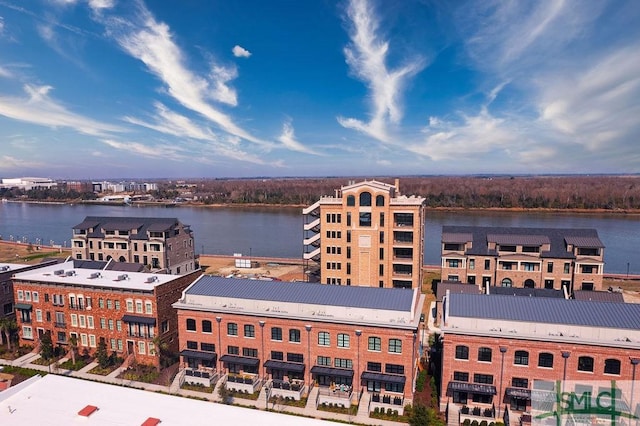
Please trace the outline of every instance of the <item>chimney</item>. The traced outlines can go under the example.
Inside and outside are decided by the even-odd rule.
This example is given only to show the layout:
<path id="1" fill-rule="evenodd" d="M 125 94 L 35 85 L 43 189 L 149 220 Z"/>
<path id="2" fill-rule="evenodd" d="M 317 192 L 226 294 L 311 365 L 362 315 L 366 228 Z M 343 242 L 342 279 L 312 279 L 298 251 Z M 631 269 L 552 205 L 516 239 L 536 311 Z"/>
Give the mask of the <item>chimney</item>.
<path id="1" fill-rule="evenodd" d="M 399 180 L 397 177 L 395 180 L 395 184 L 396 196 L 400 196 L 401 195 L 399 187 Z"/>

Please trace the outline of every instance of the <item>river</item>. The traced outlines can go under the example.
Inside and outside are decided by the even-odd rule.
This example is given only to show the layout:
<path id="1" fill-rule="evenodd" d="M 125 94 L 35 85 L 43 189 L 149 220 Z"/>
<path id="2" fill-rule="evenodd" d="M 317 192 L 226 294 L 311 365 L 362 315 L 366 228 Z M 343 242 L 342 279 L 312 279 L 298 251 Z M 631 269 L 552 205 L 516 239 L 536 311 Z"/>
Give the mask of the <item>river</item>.
<path id="1" fill-rule="evenodd" d="M 211 208 L 189 207 L 148 207 L 40 204 L 7 202 L 0 204 L 0 237 L 5 240 L 23 241 L 48 245 L 52 243 L 68 246 L 72 235 L 72 227 L 82 222 L 85 216 L 177 217 L 182 222 L 190 225 L 194 232 L 197 253 L 226 254 L 241 253 L 255 256 L 297 258 L 302 257 L 303 221 L 300 208 L 252 207 L 219 207 Z M 605 246 L 605 271 L 611 273 L 625 273 L 640 274 L 640 215 L 528 212 L 462 211 L 448 212 L 427 210 L 425 232 L 425 264 L 439 264 L 441 231 L 443 225 L 577 228 L 595 228 Z"/>

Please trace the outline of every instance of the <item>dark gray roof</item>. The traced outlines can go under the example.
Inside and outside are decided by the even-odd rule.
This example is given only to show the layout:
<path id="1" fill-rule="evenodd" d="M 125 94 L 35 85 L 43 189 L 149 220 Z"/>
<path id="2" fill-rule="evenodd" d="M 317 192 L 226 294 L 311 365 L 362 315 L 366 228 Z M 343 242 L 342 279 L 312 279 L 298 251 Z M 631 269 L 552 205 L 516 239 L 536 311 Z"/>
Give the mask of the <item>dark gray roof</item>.
<path id="1" fill-rule="evenodd" d="M 447 233 L 443 232 L 442 237 L 442 242 L 447 243 L 453 243 L 458 244 L 473 241 L 473 234 L 469 233 Z"/>
<path id="2" fill-rule="evenodd" d="M 504 242 L 501 244 L 524 244 L 528 242 L 532 245 L 538 245 L 546 238 L 550 243 L 550 250 L 540 253 L 542 257 L 561 258 L 569 259 L 574 258 L 573 254 L 567 251 L 566 244 L 567 239 L 576 242 L 584 242 L 586 246 L 575 244 L 579 247 L 591 248 L 596 247 L 600 248 L 604 247 L 598 236 L 597 230 L 591 229 L 532 228 L 510 227 L 486 227 L 464 226 L 443 226 L 442 231 L 443 237 L 452 238 L 454 234 L 473 234 L 473 246 L 465 253 L 470 255 L 493 256 L 497 254 L 495 250 L 488 250 L 488 241 L 497 236 Z"/>
<path id="3" fill-rule="evenodd" d="M 564 296 L 562 291 L 560 290 L 537 288 L 521 288 L 511 287 L 491 286 L 489 290 L 489 294 L 500 295 L 516 296 L 533 297 L 542 297 L 563 298 Z"/>
<path id="4" fill-rule="evenodd" d="M 225 297 L 252 300 L 257 300 L 337 306 L 404 311 L 411 311 L 414 291 L 406 289 L 394 289 L 352 286 L 338 286 L 312 283 L 268 281 L 228 278 L 204 275 L 185 291 L 187 295 L 200 295 L 216 297 Z"/>
<path id="5" fill-rule="evenodd" d="M 594 291 L 578 290 L 574 290 L 574 298 L 577 300 L 590 301 L 607 302 L 624 303 L 624 298 L 622 293 L 602 291 Z"/>
<path id="6" fill-rule="evenodd" d="M 517 234 L 487 234 L 487 242 L 494 242 L 503 245 L 525 245 L 540 246 L 544 244 L 550 244 L 549 236 L 543 235 Z"/>
<path id="7" fill-rule="evenodd" d="M 532 298 L 497 295 L 490 296 L 484 295 L 458 294 L 451 294 L 449 300 L 449 315 L 456 317 L 475 318 L 557 324 L 624 329 L 640 329 L 640 304 L 604 302 L 549 298 Z"/>
<path id="8" fill-rule="evenodd" d="M 604 246 L 603 244 L 597 236 L 566 236 L 565 239 L 566 243 L 573 245 L 577 247 L 588 248 L 603 248 Z"/>
<path id="9" fill-rule="evenodd" d="M 441 302 L 446 293 L 448 289 L 451 294 L 455 293 L 476 294 L 480 294 L 481 291 L 477 285 L 461 283 L 461 282 L 443 281 L 437 284 L 436 293 L 436 299 Z"/>
<path id="10" fill-rule="evenodd" d="M 107 230 L 119 230 L 130 231 L 136 228 L 137 234 L 130 235 L 131 240 L 140 239 L 142 240 L 147 239 L 147 231 L 166 231 L 177 225 L 180 221 L 176 218 L 156 218 L 134 217 L 108 217 L 86 216 L 83 222 L 73 227 L 73 229 L 86 230 L 93 228 L 93 232 L 88 233 L 88 237 L 93 238 L 103 238 L 102 229 Z M 183 225 L 186 231 L 190 232 L 187 225 Z"/>

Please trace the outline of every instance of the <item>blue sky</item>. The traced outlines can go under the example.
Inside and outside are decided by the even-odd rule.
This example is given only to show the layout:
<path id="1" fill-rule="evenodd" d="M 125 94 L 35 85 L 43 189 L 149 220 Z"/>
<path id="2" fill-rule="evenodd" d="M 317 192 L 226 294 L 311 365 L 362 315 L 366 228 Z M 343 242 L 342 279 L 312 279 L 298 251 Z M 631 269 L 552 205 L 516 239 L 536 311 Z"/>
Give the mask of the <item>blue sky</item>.
<path id="1" fill-rule="evenodd" d="M 41 176 L 65 179 L 192 177 L 215 177 L 514 173 L 639 173 L 640 163 L 640 1 L 456 1 L 420 0 L 198 1 L 80 0 L 20 1 L 0 0 L 0 177 Z"/>

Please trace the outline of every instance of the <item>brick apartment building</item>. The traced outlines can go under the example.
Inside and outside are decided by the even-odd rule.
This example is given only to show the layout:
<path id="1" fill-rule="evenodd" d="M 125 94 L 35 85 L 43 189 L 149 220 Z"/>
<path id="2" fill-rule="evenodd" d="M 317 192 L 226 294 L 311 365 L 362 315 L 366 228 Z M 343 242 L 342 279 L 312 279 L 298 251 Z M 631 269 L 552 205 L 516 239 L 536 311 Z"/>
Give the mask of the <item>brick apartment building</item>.
<path id="1" fill-rule="evenodd" d="M 532 397 L 554 390 L 557 380 L 572 384 L 571 392 L 579 387 L 596 393 L 600 384 L 615 381 L 621 385 L 635 381 L 637 365 L 640 361 L 640 304 L 587 301 L 540 297 L 517 297 L 502 295 L 481 295 L 450 293 L 444 300 L 444 323 L 442 327 L 442 371 L 440 408 L 448 407 L 449 415 L 454 416 L 466 405 L 470 411 L 462 410 L 460 420 L 473 419 L 473 408 L 477 409 L 475 418 L 481 420 L 487 410 L 491 410 L 492 417 L 501 418 L 506 414 L 513 424 L 518 424 L 518 420 L 530 421 Z M 631 386 L 631 398 L 626 394 L 624 403 L 629 406 L 640 401 L 638 391 Z"/>
<path id="2" fill-rule="evenodd" d="M 5 318 L 15 318 L 14 297 L 12 277 L 16 272 L 24 272 L 50 264 L 56 263 L 56 261 L 48 261 L 38 265 L 31 265 L 7 263 L 0 263 L 0 319 Z"/>
<path id="3" fill-rule="evenodd" d="M 442 276 L 443 280 L 464 282 L 477 285 L 482 288 L 493 285 L 507 287 L 558 289 L 566 290 L 569 295 L 575 290 L 602 290 L 602 285 L 604 262 L 604 246 L 595 229 L 564 229 L 452 226 L 443 226 L 442 235 L 441 258 Z"/>
<path id="4" fill-rule="evenodd" d="M 412 402 L 419 344 L 416 338 L 424 297 L 418 290 L 408 291 L 362 287 L 328 286 L 316 283 L 294 283 L 202 276 L 184 291 L 182 298 L 173 305 L 178 311 L 179 334 L 183 369 L 188 381 L 200 382 L 200 378 L 206 378 L 204 385 L 212 385 L 216 379 L 223 379 L 227 388 L 254 392 L 266 384 L 270 396 L 290 396 L 297 400 L 306 395 L 321 402 L 349 405 L 357 401 L 360 389 L 364 392 L 362 404 L 371 400 L 371 411 L 377 406 L 395 409 L 402 413 L 404 405 Z"/>
<path id="5" fill-rule="evenodd" d="M 304 259 L 315 263 L 320 272 L 320 281 L 325 284 L 352 285 L 392 288 L 419 288 L 422 282 L 422 271 L 424 244 L 425 198 L 417 196 L 405 196 L 400 194 L 399 181 L 395 180 L 395 185 L 374 181 L 352 183 L 337 190 L 335 196 L 324 196 L 311 206 L 302 210 L 305 217 Z"/>
<path id="6" fill-rule="evenodd" d="M 160 361 L 155 347 L 156 337 L 168 345 L 169 350 L 178 351 L 177 322 L 176 312 L 170 305 L 180 298 L 182 291 L 200 275 L 200 271 L 182 275 L 155 274 L 86 268 L 86 262 L 70 260 L 66 262 L 17 273 L 13 277 L 15 305 L 21 345 L 37 345 L 41 336 L 49 331 L 54 345 L 68 345 L 71 336 L 76 336 L 79 351 L 87 350 L 92 353 L 103 338 L 109 351 L 114 351 L 121 356 L 133 355 L 138 362 L 156 365 Z"/>
<path id="7" fill-rule="evenodd" d="M 158 273 L 164 272 L 177 275 L 193 272 L 196 268 L 194 239 L 192 229 L 175 218 L 102 217 L 87 216 L 83 222 L 73 227 L 72 250 L 73 259 L 87 259 L 100 261 L 113 259 L 120 262 L 136 263 L 146 265 L 150 271 Z"/>

